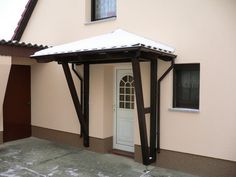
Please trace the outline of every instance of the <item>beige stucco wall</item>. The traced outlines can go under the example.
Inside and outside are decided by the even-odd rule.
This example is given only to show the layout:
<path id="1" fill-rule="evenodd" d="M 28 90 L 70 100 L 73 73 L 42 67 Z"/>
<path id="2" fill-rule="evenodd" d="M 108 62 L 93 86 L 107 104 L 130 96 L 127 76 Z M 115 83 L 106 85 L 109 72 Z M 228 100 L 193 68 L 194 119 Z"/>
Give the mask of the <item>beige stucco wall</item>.
<path id="1" fill-rule="evenodd" d="M 52 63 L 48 64 L 37 64 L 31 66 L 31 95 L 32 125 L 38 126 L 65 131 L 79 133 L 79 127 L 78 120 L 76 117 L 76 113 L 74 109 L 65 77 L 63 73 L 62 67 L 58 67 L 56 63 Z"/>
<path id="2" fill-rule="evenodd" d="M 80 133 L 80 128 L 79 123 L 70 94 L 63 71 L 61 66 L 58 67 L 57 63 L 52 63 L 48 64 L 36 64 L 31 66 L 31 93 L 32 125 L 47 128 L 69 132 L 74 133 Z M 104 138 L 112 136 L 112 102 L 113 100 L 111 96 L 113 94 L 112 85 L 113 87 L 112 78 L 112 72 L 111 75 L 106 74 L 112 70 L 112 66 L 100 65 L 92 65 L 90 69 L 90 106 L 90 136 L 100 138 Z M 78 94 L 80 95 L 80 85 L 79 81 L 73 72 L 72 73 Z M 82 68 L 78 66 L 78 70 L 82 75 Z M 112 82 L 104 82 L 108 80 Z M 106 131 L 104 129 L 107 125 Z M 108 122 L 109 126 L 107 126 Z"/>
<path id="3" fill-rule="evenodd" d="M 103 109 L 104 115 L 103 132 L 103 136 L 104 138 L 108 137 L 113 136 L 113 119 L 114 103 L 114 99 L 113 99 L 115 91 L 114 88 L 114 66 L 112 65 L 105 65 L 104 72 L 104 88 L 103 92 L 104 96 L 104 105 Z"/>
<path id="4" fill-rule="evenodd" d="M 5 96 L 5 93 L 8 81 L 11 65 L 11 57 L 9 56 L 1 56 L 0 54 L 0 131 L 3 131 L 3 104 Z"/>
<path id="5" fill-rule="evenodd" d="M 126 1 L 122 0 L 117 1 L 117 19 L 100 23 L 87 23 L 89 14 L 85 9 L 90 7 L 86 1 L 71 0 L 69 4 L 66 0 L 42 0 L 38 3 L 22 39 L 23 41 L 50 45 L 59 44 L 109 32 L 117 28 L 121 28 L 152 39 L 157 41 L 161 41 L 176 47 L 177 63 L 200 63 L 201 70 L 200 91 L 200 108 L 199 113 L 175 112 L 169 110 L 172 106 L 172 72 L 163 80 L 161 88 L 161 148 L 171 150 L 230 160 L 236 161 L 236 111 L 235 107 L 236 97 L 235 93 L 236 87 L 235 71 L 236 32 L 236 0 L 184 0 L 176 1 L 168 0 L 164 1 L 158 0 L 141 1 L 133 0 Z M 37 64 L 32 67 L 32 124 L 72 132 L 79 132 L 78 122 L 61 68 L 54 64 Z M 107 100 L 104 93 L 111 85 L 107 86 L 107 72 L 113 72 L 102 65 L 91 67 L 91 89 L 90 106 L 92 110 L 90 114 L 91 118 L 90 131 L 92 136 L 103 138 L 113 135 L 110 129 L 103 131 L 103 127 L 108 127 L 112 122 L 106 121 L 111 113 L 104 113 L 104 104 Z M 139 144 L 138 126 L 135 122 L 135 143 Z M 161 73 L 169 64 L 160 63 L 159 68 Z M 149 98 L 149 90 L 144 86 L 145 99 Z M 147 68 L 143 77 L 148 73 Z"/>

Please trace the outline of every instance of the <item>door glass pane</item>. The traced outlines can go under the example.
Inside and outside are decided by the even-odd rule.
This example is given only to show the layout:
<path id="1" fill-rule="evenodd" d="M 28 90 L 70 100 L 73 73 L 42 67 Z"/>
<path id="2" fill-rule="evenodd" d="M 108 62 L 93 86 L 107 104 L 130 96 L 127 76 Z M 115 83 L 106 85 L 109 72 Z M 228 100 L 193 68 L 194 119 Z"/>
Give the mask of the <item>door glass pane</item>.
<path id="1" fill-rule="evenodd" d="M 119 107 L 121 108 L 130 109 L 134 109 L 134 94 L 133 77 L 129 75 L 127 75 L 123 77 L 120 81 L 119 88 L 120 86 L 119 91 L 120 91 L 119 96 L 119 104 L 120 102 Z"/>
<path id="2" fill-rule="evenodd" d="M 126 101 L 130 102 L 130 95 L 126 95 Z"/>
<path id="3" fill-rule="evenodd" d="M 124 102 L 122 102 L 120 101 L 119 107 L 122 108 L 124 108 Z"/>
<path id="4" fill-rule="evenodd" d="M 127 81 L 125 85 L 127 86 L 125 87 L 130 87 L 131 85 L 132 84 L 128 81 L 128 83 Z"/>
<path id="5" fill-rule="evenodd" d="M 120 94 L 124 94 L 124 88 L 121 87 L 120 90 Z"/>
<path id="6" fill-rule="evenodd" d="M 134 100 L 134 95 L 132 93 L 131 98 L 132 103 Z"/>
<path id="7" fill-rule="evenodd" d="M 124 95 L 120 95 L 120 101 L 124 101 Z"/>
<path id="8" fill-rule="evenodd" d="M 126 102 L 125 104 L 125 108 L 128 109 L 130 109 L 130 104 L 132 103 Z"/>
<path id="9" fill-rule="evenodd" d="M 126 87 L 126 91 L 125 89 L 126 93 L 126 94 L 130 94 L 131 92 L 130 87 Z"/>
<path id="10" fill-rule="evenodd" d="M 125 84 L 126 83 L 122 80 L 121 79 L 120 86 L 124 86 Z"/>

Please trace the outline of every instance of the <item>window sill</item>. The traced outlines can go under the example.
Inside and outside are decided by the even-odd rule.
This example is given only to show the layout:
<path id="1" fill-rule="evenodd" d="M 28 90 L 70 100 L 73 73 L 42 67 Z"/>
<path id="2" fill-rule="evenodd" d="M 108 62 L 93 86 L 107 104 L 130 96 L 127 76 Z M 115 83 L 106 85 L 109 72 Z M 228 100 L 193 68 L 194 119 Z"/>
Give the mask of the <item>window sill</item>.
<path id="1" fill-rule="evenodd" d="M 183 108 L 169 108 L 169 111 L 178 112 L 185 112 L 194 113 L 198 113 L 201 111 L 199 109 L 195 109 Z"/>
<path id="2" fill-rule="evenodd" d="M 84 23 L 84 25 L 88 25 L 100 23 L 111 21 L 113 21 L 117 19 L 117 17 L 110 17 L 112 18 L 108 18 L 94 21 L 89 21 Z"/>

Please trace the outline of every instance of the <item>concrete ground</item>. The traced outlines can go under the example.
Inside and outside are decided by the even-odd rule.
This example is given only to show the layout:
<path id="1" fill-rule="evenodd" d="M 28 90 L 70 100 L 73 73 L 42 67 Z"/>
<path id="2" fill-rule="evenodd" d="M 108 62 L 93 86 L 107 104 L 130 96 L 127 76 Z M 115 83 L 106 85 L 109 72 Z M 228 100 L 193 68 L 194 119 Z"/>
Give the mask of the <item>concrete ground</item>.
<path id="1" fill-rule="evenodd" d="M 78 177 L 197 177 L 192 175 L 179 172 L 151 166 L 146 167 L 139 163 L 134 162 L 134 160 L 124 157 L 108 154 L 101 154 L 68 146 L 59 144 L 52 142 L 35 138 L 28 138 L 25 139 L 7 143 L 0 145 L 0 176 L 5 177 L 52 177 L 50 176 L 61 177 L 69 176 Z M 150 171 L 145 171 L 147 169 Z"/>

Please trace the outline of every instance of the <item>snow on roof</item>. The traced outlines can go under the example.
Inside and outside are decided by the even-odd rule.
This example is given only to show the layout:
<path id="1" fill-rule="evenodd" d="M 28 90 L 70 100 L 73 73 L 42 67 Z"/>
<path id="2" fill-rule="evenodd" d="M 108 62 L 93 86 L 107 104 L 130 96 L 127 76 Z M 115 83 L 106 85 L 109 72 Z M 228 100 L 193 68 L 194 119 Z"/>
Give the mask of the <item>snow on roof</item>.
<path id="1" fill-rule="evenodd" d="M 53 47 L 38 51 L 33 55 L 30 57 L 37 57 L 49 55 L 60 54 L 71 53 L 87 51 L 92 51 L 110 49 L 123 48 L 136 46 L 140 46 L 149 48 L 166 53 L 173 53 L 175 49 L 162 43 L 153 41 L 140 36 L 138 36 L 132 33 L 130 33 L 121 29 L 118 29 L 113 32 L 106 34 L 93 37 L 81 40 L 74 42 L 61 45 Z"/>

